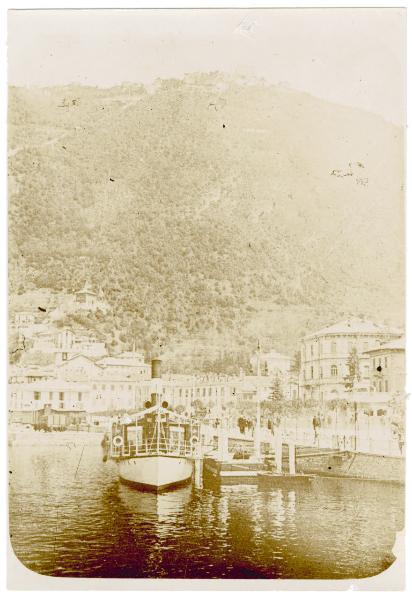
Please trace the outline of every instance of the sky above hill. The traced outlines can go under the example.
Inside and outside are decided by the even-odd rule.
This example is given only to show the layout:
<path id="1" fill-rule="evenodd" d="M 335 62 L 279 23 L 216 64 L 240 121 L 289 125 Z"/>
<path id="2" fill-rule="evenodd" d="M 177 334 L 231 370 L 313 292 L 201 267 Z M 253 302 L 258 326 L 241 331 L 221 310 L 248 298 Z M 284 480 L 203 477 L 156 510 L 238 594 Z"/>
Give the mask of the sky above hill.
<path id="1" fill-rule="evenodd" d="M 45 10 L 9 11 L 8 40 L 9 84 L 21 86 L 50 86 L 74 83 L 96 86 L 110 87 L 127 81 L 149 85 L 158 78 L 182 78 L 185 73 L 219 71 L 263 78 L 272 83 L 303 91 L 326 100 L 371 111 L 398 125 L 405 121 L 405 9 L 356 9 L 272 9 L 200 10 Z"/>

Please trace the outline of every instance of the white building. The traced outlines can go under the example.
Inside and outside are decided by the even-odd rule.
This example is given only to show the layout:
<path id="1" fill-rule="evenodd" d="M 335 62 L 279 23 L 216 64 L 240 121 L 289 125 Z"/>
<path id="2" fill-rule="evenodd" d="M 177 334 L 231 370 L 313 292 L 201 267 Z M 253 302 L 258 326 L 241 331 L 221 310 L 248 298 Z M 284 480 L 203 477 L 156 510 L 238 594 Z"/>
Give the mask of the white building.
<path id="1" fill-rule="evenodd" d="M 75 293 L 74 308 L 79 310 L 96 311 L 98 310 L 105 311 L 108 309 L 107 303 L 102 299 L 100 295 L 95 292 L 89 283 L 86 283 L 83 288 Z"/>
<path id="2" fill-rule="evenodd" d="M 59 362 L 67 359 L 79 354 L 93 358 L 100 358 L 107 355 L 107 350 L 104 342 L 100 340 L 94 332 L 90 332 L 81 328 L 74 329 L 66 327 L 57 332 L 54 337 L 56 356 L 56 361 Z"/>
<path id="3" fill-rule="evenodd" d="M 115 375 L 132 376 L 132 378 L 140 379 L 145 378 L 150 376 L 150 365 L 146 364 L 144 360 L 144 354 L 141 352 L 137 352 L 124 352 L 115 356 L 107 356 L 98 361 L 97 364 L 104 368 L 106 373 L 109 373 Z"/>
<path id="4" fill-rule="evenodd" d="M 81 354 L 77 354 L 56 364 L 56 373 L 58 378 L 67 381 L 92 381 L 98 379 L 101 375 L 103 368 L 100 366 L 93 360 L 91 358 Z"/>
<path id="5" fill-rule="evenodd" d="M 300 389 L 304 399 L 323 400 L 338 398 L 345 393 L 345 377 L 348 373 L 347 361 L 351 350 L 355 347 L 359 360 L 360 376 L 362 380 L 369 380 L 370 363 L 369 356 L 365 353 L 370 349 L 402 336 L 402 331 L 362 319 L 354 318 L 349 318 L 338 323 L 328 326 L 304 337 L 301 344 L 301 358 Z"/>
<path id="6" fill-rule="evenodd" d="M 63 410 L 67 411 L 74 410 L 83 410 L 86 403 L 91 386 L 76 382 L 69 382 L 55 379 L 44 381 L 39 381 L 23 384 L 11 384 L 9 387 L 9 410 L 14 412 L 21 411 L 35 411 L 43 409 L 48 404 L 53 410 Z"/>
<path id="7" fill-rule="evenodd" d="M 288 375 L 290 371 L 292 361 L 291 357 L 280 353 L 274 350 L 271 350 L 267 352 L 261 352 L 259 357 L 260 361 L 260 369 L 262 374 L 272 376 L 277 376 L 284 377 Z M 250 362 L 254 372 L 257 373 L 258 353 L 256 353 L 251 356 Z"/>

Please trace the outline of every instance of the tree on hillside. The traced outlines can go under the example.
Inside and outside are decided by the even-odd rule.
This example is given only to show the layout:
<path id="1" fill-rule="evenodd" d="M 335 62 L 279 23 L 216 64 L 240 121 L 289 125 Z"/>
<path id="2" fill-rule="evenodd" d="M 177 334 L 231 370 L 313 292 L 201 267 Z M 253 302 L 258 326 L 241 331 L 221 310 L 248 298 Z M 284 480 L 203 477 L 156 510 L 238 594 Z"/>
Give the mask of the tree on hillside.
<path id="1" fill-rule="evenodd" d="M 348 374 L 344 378 L 345 390 L 352 391 L 354 387 L 356 381 L 360 382 L 360 369 L 359 358 L 356 347 L 353 347 L 350 352 L 346 363 L 348 370 Z"/>

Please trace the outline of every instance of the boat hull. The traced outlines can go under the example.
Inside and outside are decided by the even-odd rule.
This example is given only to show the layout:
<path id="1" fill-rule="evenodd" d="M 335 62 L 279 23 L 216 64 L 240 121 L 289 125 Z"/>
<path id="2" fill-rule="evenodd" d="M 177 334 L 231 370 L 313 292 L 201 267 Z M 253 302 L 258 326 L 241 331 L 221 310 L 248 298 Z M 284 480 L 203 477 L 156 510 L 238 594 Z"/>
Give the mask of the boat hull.
<path id="1" fill-rule="evenodd" d="M 133 457 L 119 461 L 119 475 L 122 480 L 139 488 L 158 491 L 177 486 L 186 482 L 192 477 L 193 465 L 192 460 L 184 457 L 179 457 L 156 455 L 158 456 L 151 456 Z"/>
<path id="2" fill-rule="evenodd" d="M 399 483 L 404 485 L 405 481 L 405 457 L 388 456 L 349 451 L 325 451 L 307 450 L 297 454 L 296 461 L 296 471 L 307 474 L 324 475 L 330 477 L 334 477 L 367 480 L 383 481 Z"/>

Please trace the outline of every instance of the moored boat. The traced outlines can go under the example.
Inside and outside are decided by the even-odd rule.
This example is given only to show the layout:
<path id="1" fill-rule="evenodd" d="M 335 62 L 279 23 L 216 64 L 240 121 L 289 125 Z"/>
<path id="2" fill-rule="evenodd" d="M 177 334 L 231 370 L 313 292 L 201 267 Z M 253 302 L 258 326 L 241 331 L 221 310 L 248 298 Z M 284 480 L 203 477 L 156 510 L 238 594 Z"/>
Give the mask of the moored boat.
<path id="1" fill-rule="evenodd" d="M 199 424 L 192 419 L 176 413 L 169 409 L 167 402 L 161 402 L 160 360 L 153 360 L 152 365 L 152 389 L 151 400 L 145 410 L 112 423 L 111 434 L 106 442 L 107 457 L 117 462 L 119 467 L 119 476 L 123 481 L 141 488 L 158 491 L 184 484 L 191 479 L 193 470 L 193 460 L 197 454 L 199 442 Z"/>

